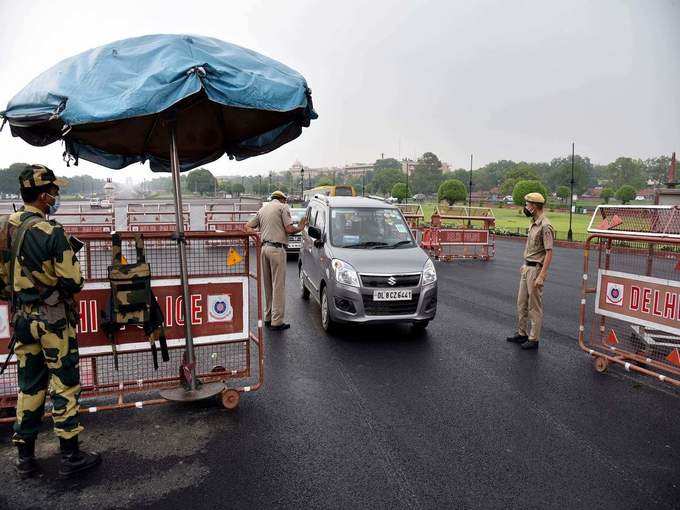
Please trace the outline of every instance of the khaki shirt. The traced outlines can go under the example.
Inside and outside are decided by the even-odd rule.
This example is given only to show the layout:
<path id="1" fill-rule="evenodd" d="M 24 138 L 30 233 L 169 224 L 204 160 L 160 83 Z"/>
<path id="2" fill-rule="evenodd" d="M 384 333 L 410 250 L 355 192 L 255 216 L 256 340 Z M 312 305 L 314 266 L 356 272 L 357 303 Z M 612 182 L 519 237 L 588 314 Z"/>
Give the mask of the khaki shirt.
<path id="1" fill-rule="evenodd" d="M 275 199 L 263 205 L 253 218 L 248 221 L 247 225 L 252 228 L 257 228 L 260 230 L 262 242 L 266 241 L 287 244 L 288 242 L 288 235 L 286 232 L 285 227 L 293 224 L 290 211 L 287 205 Z"/>
<path id="2" fill-rule="evenodd" d="M 528 232 L 528 236 L 524 252 L 524 258 L 526 261 L 537 262 L 542 264 L 545 258 L 547 250 L 553 250 L 554 234 L 554 229 L 547 217 L 543 213 L 541 216 L 533 220 Z"/>

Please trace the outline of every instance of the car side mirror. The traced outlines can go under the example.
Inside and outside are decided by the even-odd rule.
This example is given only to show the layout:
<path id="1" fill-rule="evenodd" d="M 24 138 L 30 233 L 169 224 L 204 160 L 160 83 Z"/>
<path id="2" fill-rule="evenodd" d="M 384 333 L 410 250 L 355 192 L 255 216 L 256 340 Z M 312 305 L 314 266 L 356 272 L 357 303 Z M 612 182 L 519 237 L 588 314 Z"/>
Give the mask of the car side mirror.
<path id="1" fill-rule="evenodd" d="M 311 226 L 308 226 L 308 233 L 310 237 L 316 240 L 320 240 L 322 235 L 320 229 L 317 227 L 313 226 L 309 225 Z"/>

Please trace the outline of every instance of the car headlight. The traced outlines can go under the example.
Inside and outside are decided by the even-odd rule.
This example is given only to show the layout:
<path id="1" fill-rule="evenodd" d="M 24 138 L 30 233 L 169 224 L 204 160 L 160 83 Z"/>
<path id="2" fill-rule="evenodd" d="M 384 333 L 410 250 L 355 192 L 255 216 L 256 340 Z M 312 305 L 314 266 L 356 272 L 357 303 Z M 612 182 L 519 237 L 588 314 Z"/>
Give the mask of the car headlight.
<path id="1" fill-rule="evenodd" d="M 358 274 L 354 268 L 350 264 L 338 259 L 332 259 L 332 266 L 334 270 L 335 278 L 337 282 L 346 285 L 356 287 L 360 286 Z"/>
<path id="2" fill-rule="evenodd" d="M 423 285 L 430 284 L 436 282 L 437 278 L 436 271 L 433 263 L 431 259 L 428 259 L 423 269 Z"/>

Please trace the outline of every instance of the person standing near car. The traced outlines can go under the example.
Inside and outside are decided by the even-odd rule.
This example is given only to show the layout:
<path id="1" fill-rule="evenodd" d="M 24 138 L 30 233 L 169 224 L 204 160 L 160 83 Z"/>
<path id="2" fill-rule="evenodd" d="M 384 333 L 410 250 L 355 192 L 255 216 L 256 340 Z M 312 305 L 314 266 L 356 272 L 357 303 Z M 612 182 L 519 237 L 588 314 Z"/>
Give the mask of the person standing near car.
<path id="1" fill-rule="evenodd" d="M 300 221 L 298 227 L 294 226 L 290 211 L 287 205 L 287 197 L 282 191 L 276 190 L 271 195 L 271 200 L 262 206 L 256 214 L 246 225 L 248 231 L 253 232 L 258 228 L 262 243 L 261 262 L 265 300 L 265 326 L 274 331 L 280 331 L 290 328 L 290 324 L 284 322 L 285 305 L 286 249 L 289 234 L 296 234 L 304 230 L 306 223 L 305 217 Z"/>
<path id="2" fill-rule="evenodd" d="M 518 322 L 517 333 L 513 336 L 507 337 L 507 341 L 520 344 L 522 349 L 538 349 L 543 319 L 543 288 L 553 256 L 554 231 L 553 227 L 543 211 L 545 199 L 540 193 L 533 192 L 525 196 L 524 214 L 532 219 L 524 252 L 524 263 L 521 268 L 521 274 L 517 300 L 517 316 Z"/>

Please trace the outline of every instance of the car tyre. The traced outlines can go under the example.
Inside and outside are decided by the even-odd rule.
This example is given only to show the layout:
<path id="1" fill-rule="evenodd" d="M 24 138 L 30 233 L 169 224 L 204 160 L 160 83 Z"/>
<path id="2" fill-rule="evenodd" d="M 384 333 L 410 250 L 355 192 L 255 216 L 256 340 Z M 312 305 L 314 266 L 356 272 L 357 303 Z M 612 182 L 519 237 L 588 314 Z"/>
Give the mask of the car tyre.
<path id="1" fill-rule="evenodd" d="M 320 307 L 322 328 L 327 332 L 331 332 L 334 328 L 334 323 L 331 317 L 326 288 L 324 287 L 321 292 Z"/>
<path id="2" fill-rule="evenodd" d="M 305 286 L 303 272 L 301 267 L 299 267 L 298 276 L 300 295 L 302 299 L 307 300 L 309 299 L 310 295 L 309 289 Z"/>
<path id="3" fill-rule="evenodd" d="M 424 320 L 420 321 L 415 321 L 412 326 L 415 331 L 424 331 L 428 326 L 430 321 L 428 320 Z"/>

